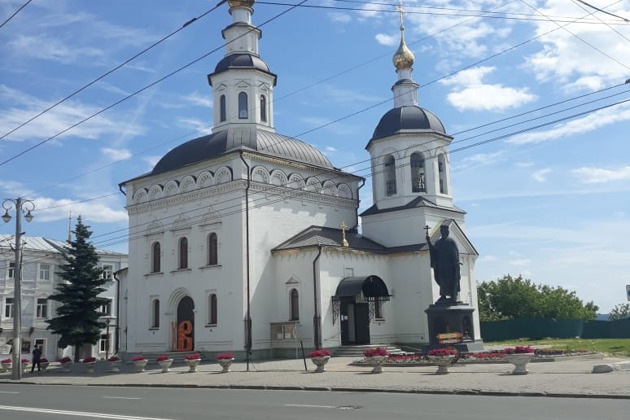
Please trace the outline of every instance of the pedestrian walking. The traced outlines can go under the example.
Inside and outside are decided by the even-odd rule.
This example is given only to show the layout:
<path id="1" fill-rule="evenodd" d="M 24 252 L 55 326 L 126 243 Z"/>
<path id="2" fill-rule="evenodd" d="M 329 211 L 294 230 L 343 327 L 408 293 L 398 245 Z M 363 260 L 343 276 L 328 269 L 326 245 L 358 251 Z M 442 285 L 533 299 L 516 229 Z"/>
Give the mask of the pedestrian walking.
<path id="1" fill-rule="evenodd" d="M 38 371 L 39 373 L 41 370 L 41 364 L 40 366 L 42 352 L 40 346 L 36 345 L 33 350 L 32 353 L 32 362 L 31 375 L 34 371 L 35 365 L 37 365 Z"/>

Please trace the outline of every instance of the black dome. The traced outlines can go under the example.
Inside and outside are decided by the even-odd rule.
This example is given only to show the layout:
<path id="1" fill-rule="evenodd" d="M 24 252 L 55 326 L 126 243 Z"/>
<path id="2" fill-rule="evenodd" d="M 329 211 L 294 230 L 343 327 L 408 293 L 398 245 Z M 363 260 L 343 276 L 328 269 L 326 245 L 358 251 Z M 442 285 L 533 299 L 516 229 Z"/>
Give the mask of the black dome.
<path id="1" fill-rule="evenodd" d="M 209 159 L 215 158 L 225 153 L 235 150 L 253 150 L 263 154 L 287 159 L 323 168 L 332 169 L 332 164 L 321 152 L 314 147 L 297 139 L 266 131 L 258 130 L 252 139 L 236 136 L 229 130 L 225 130 L 191 140 L 176 147 L 170 151 L 156 164 L 150 174 L 154 175 L 181 168 L 185 166 Z"/>
<path id="2" fill-rule="evenodd" d="M 373 133 L 372 140 L 389 136 L 397 133 L 402 130 L 431 130 L 442 134 L 446 134 L 445 128 L 437 116 L 431 112 L 418 106 L 402 106 L 391 110 L 384 114 Z"/>
<path id="3" fill-rule="evenodd" d="M 252 68 L 260 70 L 267 73 L 270 73 L 269 67 L 260 57 L 250 54 L 239 53 L 237 54 L 232 54 L 223 58 L 215 67 L 215 73 L 219 73 L 232 68 L 245 68 L 250 69 Z"/>

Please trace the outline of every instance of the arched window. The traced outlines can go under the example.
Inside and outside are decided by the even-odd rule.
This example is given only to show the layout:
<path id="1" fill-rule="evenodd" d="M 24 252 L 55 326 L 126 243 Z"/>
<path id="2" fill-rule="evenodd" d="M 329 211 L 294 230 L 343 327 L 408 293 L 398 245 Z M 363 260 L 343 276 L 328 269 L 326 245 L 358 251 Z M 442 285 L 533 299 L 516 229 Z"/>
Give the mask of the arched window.
<path id="1" fill-rule="evenodd" d="M 425 177 L 424 159 L 420 153 L 413 153 L 410 158 L 411 177 L 412 183 L 412 192 L 426 192 Z"/>
<path id="2" fill-rule="evenodd" d="M 267 103 L 265 95 L 261 95 L 260 98 L 260 118 L 261 122 L 266 122 L 267 120 Z"/>
<path id="3" fill-rule="evenodd" d="M 188 242 L 186 237 L 184 237 L 179 240 L 179 263 L 178 268 L 180 269 L 184 269 L 188 268 Z"/>
<path id="4" fill-rule="evenodd" d="M 439 189 L 440 193 L 445 194 L 449 193 L 448 192 L 447 188 L 446 171 L 445 158 L 443 154 L 440 154 L 438 157 L 439 184 Z"/>
<path id="5" fill-rule="evenodd" d="M 244 92 L 240 92 L 238 96 L 238 111 L 239 119 L 247 119 L 248 117 L 248 101 L 247 94 Z"/>
<path id="6" fill-rule="evenodd" d="M 209 317 L 208 322 L 211 325 L 217 325 L 217 317 L 218 319 L 217 310 L 217 298 L 216 294 L 211 294 L 208 298 L 208 313 Z"/>
<path id="7" fill-rule="evenodd" d="M 375 309 L 374 313 L 374 317 L 377 319 L 384 319 L 382 308 L 383 300 L 377 298 L 374 302 L 374 309 Z"/>
<path id="8" fill-rule="evenodd" d="M 290 293 L 290 320 L 295 321 L 299 320 L 299 294 L 297 290 L 298 289 L 292 289 Z"/>
<path id="9" fill-rule="evenodd" d="M 389 196 L 396 194 L 397 190 L 396 185 L 396 175 L 395 160 L 393 156 L 389 155 L 384 160 L 385 171 L 386 189 L 386 195 Z"/>
<path id="10" fill-rule="evenodd" d="M 220 98 L 220 122 L 222 122 L 226 120 L 226 99 L 225 95 L 221 95 Z"/>
<path id="11" fill-rule="evenodd" d="M 161 270 L 161 250 L 160 243 L 155 241 L 152 245 L 151 254 L 151 272 L 154 273 L 159 273 Z"/>
<path id="12" fill-rule="evenodd" d="M 215 233 L 211 233 L 208 237 L 208 265 L 217 265 L 218 263 L 218 257 L 217 238 L 217 234 Z"/>
<path id="13" fill-rule="evenodd" d="M 155 329 L 159 328 L 160 324 L 160 303 L 159 299 L 155 299 L 152 301 L 151 310 L 151 328 L 155 328 Z"/>

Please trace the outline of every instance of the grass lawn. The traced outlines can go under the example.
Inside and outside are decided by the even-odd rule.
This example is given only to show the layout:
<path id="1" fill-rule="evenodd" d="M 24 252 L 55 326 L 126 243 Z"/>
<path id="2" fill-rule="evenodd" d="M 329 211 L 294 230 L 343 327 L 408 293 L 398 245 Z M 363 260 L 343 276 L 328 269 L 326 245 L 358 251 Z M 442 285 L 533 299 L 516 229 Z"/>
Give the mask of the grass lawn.
<path id="1" fill-rule="evenodd" d="M 495 346 L 502 346 L 527 345 L 539 347 L 543 346 L 546 348 L 568 350 L 588 350 L 610 355 L 630 357 L 630 338 L 626 339 L 552 339 L 532 340 L 526 338 L 500 342 L 484 342 L 485 344 Z"/>

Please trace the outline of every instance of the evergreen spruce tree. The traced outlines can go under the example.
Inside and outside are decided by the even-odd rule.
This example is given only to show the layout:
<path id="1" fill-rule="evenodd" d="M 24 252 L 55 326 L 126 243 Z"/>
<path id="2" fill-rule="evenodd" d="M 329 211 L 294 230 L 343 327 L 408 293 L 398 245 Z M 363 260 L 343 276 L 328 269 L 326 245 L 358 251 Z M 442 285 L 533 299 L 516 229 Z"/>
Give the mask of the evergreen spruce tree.
<path id="1" fill-rule="evenodd" d="M 107 281 L 102 276 L 103 271 L 98 265 L 99 259 L 94 246 L 88 240 L 92 233 L 79 216 L 74 233 L 76 238 L 67 245 L 62 252 L 62 256 L 65 261 L 59 268 L 58 274 L 65 282 L 58 284 L 56 291 L 50 298 L 62 304 L 56 309 L 56 317 L 46 321 L 49 325 L 48 329 L 61 336 L 58 342 L 58 347 L 63 348 L 70 345 L 75 347 L 75 362 L 79 361 L 80 347 L 85 344 L 96 344 L 105 325 L 100 319 L 101 315 L 99 311 L 100 307 L 108 302 L 108 299 L 98 296 L 106 290 L 102 287 Z"/>

